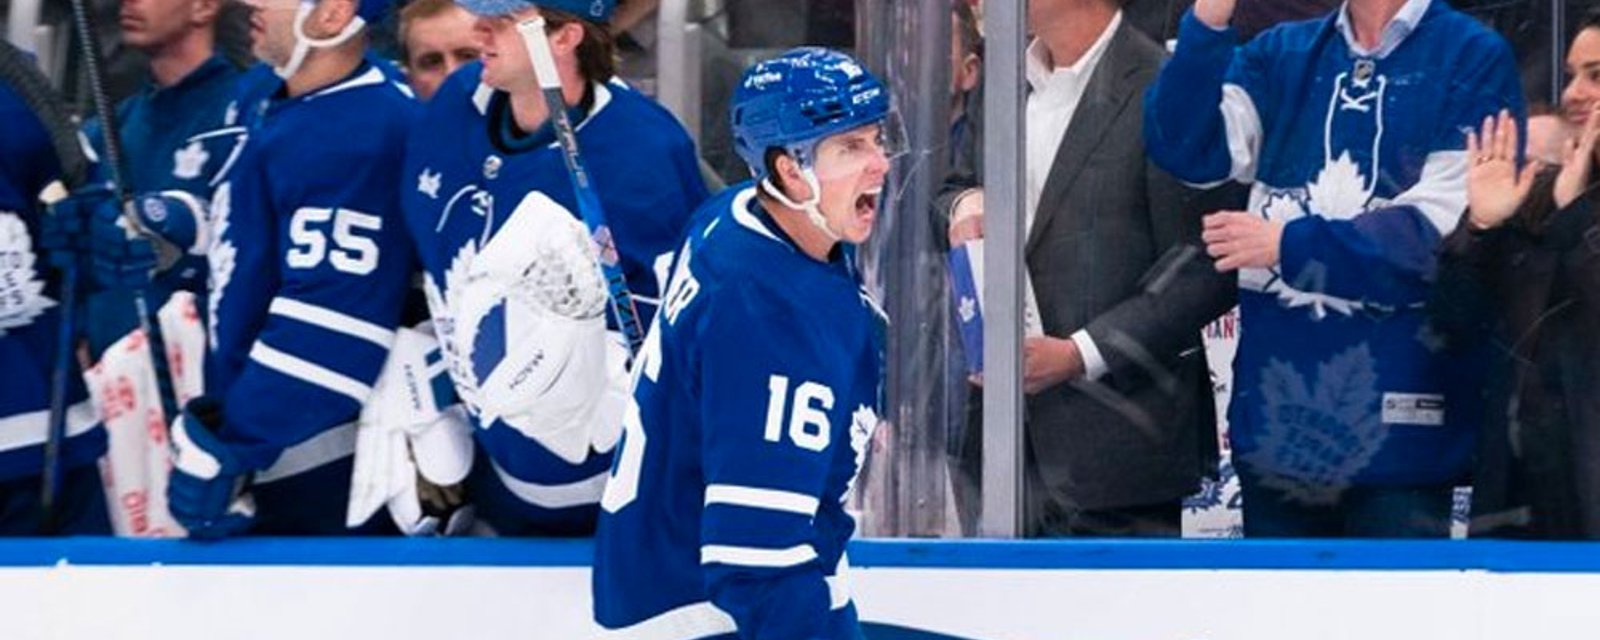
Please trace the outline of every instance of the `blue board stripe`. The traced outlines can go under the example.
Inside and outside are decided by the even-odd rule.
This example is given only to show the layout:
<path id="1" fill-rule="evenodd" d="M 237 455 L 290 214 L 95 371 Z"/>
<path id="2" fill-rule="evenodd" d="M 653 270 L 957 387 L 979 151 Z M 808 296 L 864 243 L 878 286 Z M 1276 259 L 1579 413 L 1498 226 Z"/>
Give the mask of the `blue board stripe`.
<path id="1" fill-rule="evenodd" d="M 1600 573 L 1600 544 L 1490 541 L 1265 541 L 1096 541 L 1003 541 L 861 540 L 851 543 L 851 563 L 857 567 L 1029 570 L 1354 570 L 1403 571 L 1480 570 L 1503 572 Z M 583 567 L 589 565 L 593 550 L 590 540 L 341 538 L 247 538 L 209 543 L 167 540 L 129 540 L 109 538 L 0 539 L 0 567 L 40 567 L 65 563 L 77 565 L 383 566 L 410 567 Z"/>

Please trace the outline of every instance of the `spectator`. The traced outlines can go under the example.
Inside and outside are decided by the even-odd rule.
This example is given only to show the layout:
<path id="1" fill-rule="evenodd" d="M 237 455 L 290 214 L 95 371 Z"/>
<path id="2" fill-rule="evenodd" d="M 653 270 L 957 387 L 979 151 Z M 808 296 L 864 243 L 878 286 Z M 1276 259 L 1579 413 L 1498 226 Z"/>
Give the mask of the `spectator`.
<path id="1" fill-rule="evenodd" d="M 1201 327 L 1232 306 L 1232 283 L 1200 255 L 1197 196 L 1148 163 L 1143 150 L 1139 96 L 1165 57 L 1162 48 L 1124 21 L 1119 0 L 1031 0 L 1027 20 L 1035 38 L 1026 51 L 1026 75 L 1032 90 L 1027 99 L 1026 181 L 1027 261 L 1046 336 L 1026 339 L 1024 358 L 1027 404 L 1024 532 L 1031 536 L 1098 535 L 1179 536 L 1182 499 L 1199 488 L 1199 478 L 1217 468 L 1215 418 L 1206 362 L 1199 344 Z M 983 236 L 984 196 L 976 175 L 954 175 L 937 204 L 937 221 L 949 220 L 948 238 L 953 246 Z M 981 428 L 969 428 L 957 461 L 961 496 L 976 496 L 981 460 Z M 963 508 L 970 522 L 973 500 L 963 498 Z"/>
<path id="2" fill-rule="evenodd" d="M 472 31 L 473 16 L 450 0 L 416 0 L 404 6 L 399 15 L 399 35 L 403 65 L 409 82 L 421 101 L 429 100 L 448 76 L 461 66 L 479 58 L 480 50 Z"/>
<path id="3" fill-rule="evenodd" d="M 1145 135 L 1153 160 L 1190 184 L 1231 180 L 1253 183 L 1249 211 L 1222 211 L 1207 217 L 1203 236 L 1220 269 L 1240 272 L 1241 331 L 1228 421 L 1243 492 L 1245 536 L 1446 536 L 1454 487 L 1467 478 L 1481 401 L 1480 372 L 1468 353 L 1440 351 L 1424 314 L 1440 239 L 1453 230 L 1466 207 L 1464 129 L 1505 108 L 1521 114 L 1521 91 L 1511 50 L 1501 37 L 1439 0 L 1353 0 L 1322 20 L 1279 25 L 1239 48 L 1229 23 L 1234 0 L 1200 0 L 1182 23 L 1176 52 L 1146 97 Z"/>
<path id="4" fill-rule="evenodd" d="M 1497 354 L 1473 500 L 1472 535 L 1600 539 L 1600 414 L 1594 410 L 1600 394 L 1600 229 L 1593 169 L 1600 112 L 1600 9 L 1590 10 L 1567 55 L 1566 121 L 1581 135 L 1567 146 L 1563 166 L 1541 168 L 1537 161 L 1517 170 L 1517 130 L 1509 115 L 1483 125 L 1481 134 L 1468 144 L 1473 163 L 1469 177 L 1470 208 L 1468 216 L 1446 240 L 1442 263 L 1442 309 L 1466 340 L 1479 341 L 1491 336 Z"/>
<path id="5" fill-rule="evenodd" d="M 967 0 L 956 0 L 952 5 L 952 27 L 950 93 L 951 98 L 950 113 L 951 125 L 949 143 L 954 163 L 966 161 L 979 162 L 982 154 L 981 83 L 983 40 L 973 7 Z M 976 166 L 956 166 L 954 170 L 976 173 Z"/>

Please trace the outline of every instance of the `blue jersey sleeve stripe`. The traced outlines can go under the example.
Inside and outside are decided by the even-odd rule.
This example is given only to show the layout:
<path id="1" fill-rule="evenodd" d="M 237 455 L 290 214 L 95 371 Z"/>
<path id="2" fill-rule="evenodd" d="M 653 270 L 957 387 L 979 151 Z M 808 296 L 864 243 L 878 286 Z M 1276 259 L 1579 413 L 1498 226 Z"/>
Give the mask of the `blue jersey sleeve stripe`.
<path id="1" fill-rule="evenodd" d="M 275 298 L 268 309 L 271 314 L 292 319 L 324 329 L 366 341 L 386 350 L 390 347 L 394 339 L 394 331 L 349 315 L 323 307 L 280 296 Z"/>
<path id="2" fill-rule="evenodd" d="M 701 550 L 701 564 L 717 564 L 764 568 L 787 568 L 811 562 L 817 558 L 816 550 L 809 544 L 801 544 L 792 547 L 777 549 L 724 545 L 702 545 Z"/>
<path id="3" fill-rule="evenodd" d="M 819 500 L 815 497 L 802 493 L 727 484 L 713 484 L 706 487 L 704 505 L 708 507 L 714 504 L 720 504 L 785 512 L 814 517 L 819 505 Z"/>
<path id="4" fill-rule="evenodd" d="M 249 359 L 263 366 L 288 376 L 348 397 L 363 405 L 371 393 L 371 387 L 347 376 L 295 356 L 276 350 L 262 342 L 257 342 L 251 350 Z"/>

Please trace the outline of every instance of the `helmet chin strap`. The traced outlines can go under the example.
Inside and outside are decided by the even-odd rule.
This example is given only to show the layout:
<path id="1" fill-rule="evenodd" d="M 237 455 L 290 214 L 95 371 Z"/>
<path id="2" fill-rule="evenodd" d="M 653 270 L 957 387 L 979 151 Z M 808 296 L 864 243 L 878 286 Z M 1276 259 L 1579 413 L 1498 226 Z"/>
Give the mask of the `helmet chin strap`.
<path id="1" fill-rule="evenodd" d="M 293 33 L 295 40 L 295 45 L 289 60 L 282 66 L 275 66 L 273 70 L 281 78 L 286 80 L 295 74 L 303 64 L 311 49 L 316 48 L 329 48 L 341 45 L 361 30 L 366 24 L 364 19 L 355 15 L 348 24 L 337 34 L 331 37 L 322 39 L 311 38 L 305 33 L 304 25 L 316 5 L 316 0 L 302 0 L 299 5 L 293 23 Z"/>
<path id="2" fill-rule="evenodd" d="M 806 202 L 800 203 L 795 202 L 774 185 L 770 176 L 760 182 L 761 189 L 769 196 L 773 198 L 786 207 L 802 211 L 807 215 L 808 221 L 831 241 L 836 242 L 841 241 L 841 236 L 830 227 L 825 217 L 819 209 L 821 188 L 814 172 L 809 168 L 802 168 L 800 172 L 803 179 L 810 188 L 811 196 Z"/>

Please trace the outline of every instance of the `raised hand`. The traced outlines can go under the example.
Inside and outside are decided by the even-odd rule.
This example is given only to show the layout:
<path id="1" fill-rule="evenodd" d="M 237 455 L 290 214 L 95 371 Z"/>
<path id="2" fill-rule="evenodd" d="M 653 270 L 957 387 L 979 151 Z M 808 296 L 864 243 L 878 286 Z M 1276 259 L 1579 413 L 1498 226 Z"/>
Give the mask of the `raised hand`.
<path id="1" fill-rule="evenodd" d="M 1580 134 L 1569 143 L 1565 150 L 1562 169 L 1556 180 L 1554 190 L 1555 202 L 1559 208 L 1565 208 L 1578 198 L 1587 189 L 1594 161 L 1597 136 L 1600 136 L 1600 103 L 1597 103 Z"/>
<path id="2" fill-rule="evenodd" d="M 1237 0 L 1197 0 L 1194 6 L 1194 11 L 1197 18 L 1214 29 L 1223 29 L 1227 27 L 1236 8 Z"/>
<path id="3" fill-rule="evenodd" d="M 1536 162 L 1529 163 L 1519 172 L 1516 165 L 1519 135 L 1516 122 L 1508 111 L 1502 110 L 1498 116 L 1486 116 L 1480 132 L 1468 132 L 1467 151 L 1469 164 L 1468 183 L 1469 224 L 1481 230 L 1497 227 L 1513 216 L 1528 196 L 1541 165 Z"/>

